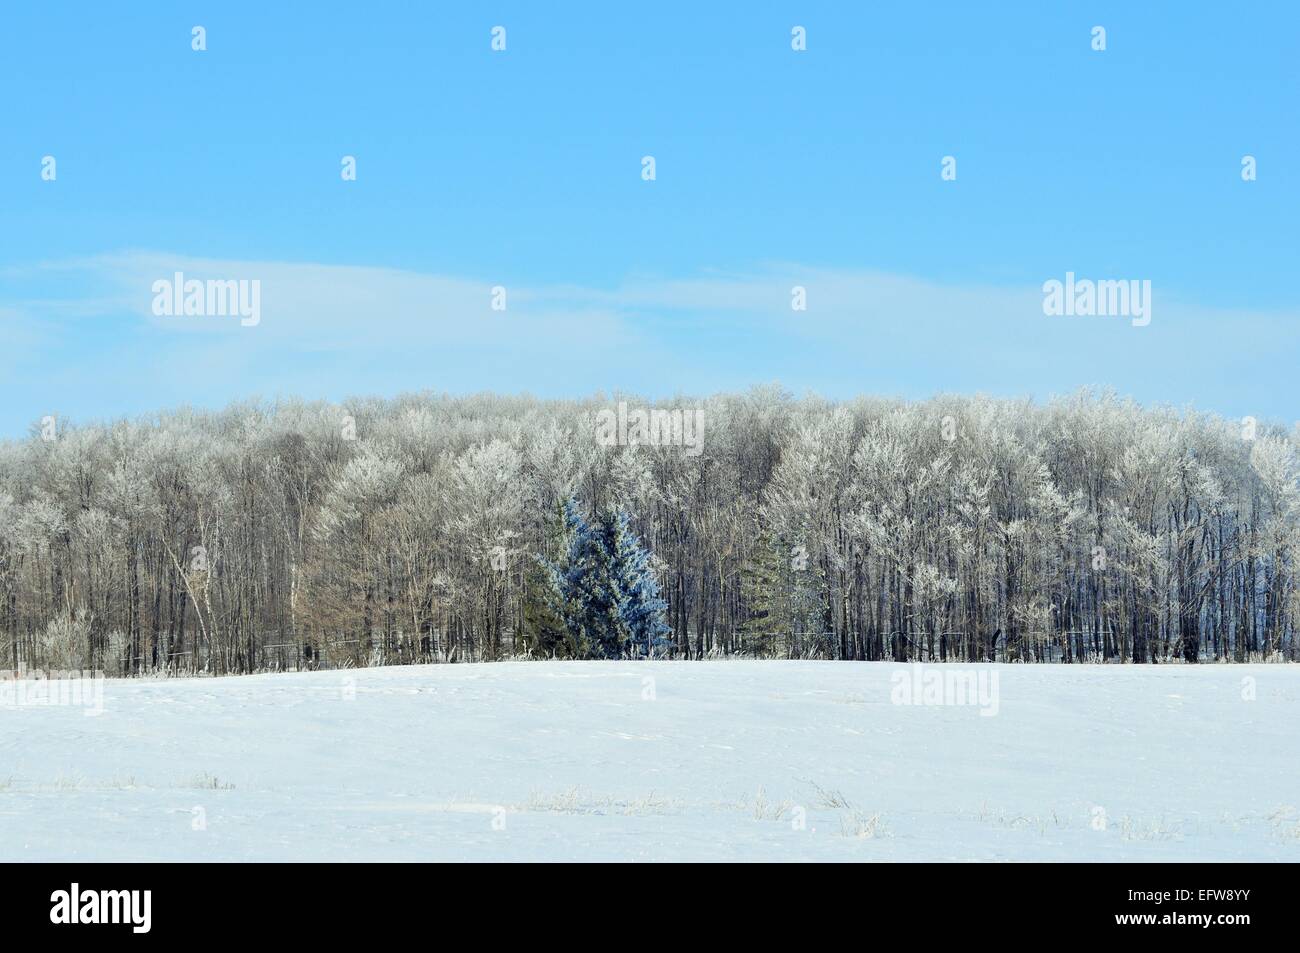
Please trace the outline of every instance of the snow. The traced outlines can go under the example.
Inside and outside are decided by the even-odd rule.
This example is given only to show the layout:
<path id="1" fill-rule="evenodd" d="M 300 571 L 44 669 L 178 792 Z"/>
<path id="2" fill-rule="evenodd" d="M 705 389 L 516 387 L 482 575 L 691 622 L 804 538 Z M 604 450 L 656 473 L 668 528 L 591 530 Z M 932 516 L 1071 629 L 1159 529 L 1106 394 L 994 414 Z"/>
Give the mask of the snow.
<path id="1" fill-rule="evenodd" d="M 922 670 L 980 674 L 995 691 L 996 706 L 894 704 L 914 669 L 889 663 L 677 661 L 447 665 L 197 679 L 106 681 L 100 716 L 71 705 L 0 706 L 0 860 L 1172 860 L 1300 860 L 1300 668 L 1293 666 L 927 666 Z"/>

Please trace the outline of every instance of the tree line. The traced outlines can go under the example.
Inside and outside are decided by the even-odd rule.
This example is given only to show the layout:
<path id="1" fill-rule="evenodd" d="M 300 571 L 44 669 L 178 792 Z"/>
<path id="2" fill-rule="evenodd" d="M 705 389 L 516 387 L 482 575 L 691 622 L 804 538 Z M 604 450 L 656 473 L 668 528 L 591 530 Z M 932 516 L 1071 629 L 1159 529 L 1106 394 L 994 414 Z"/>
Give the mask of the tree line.
<path id="1" fill-rule="evenodd" d="M 390 400 L 242 402 L 219 411 L 176 410 L 138 419 L 75 426 L 49 417 L 25 439 L 0 443 L 0 646 L 14 666 L 101 669 L 109 673 L 210 672 L 533 657 L 718 656 L 843 659 L 1158 662 L 1295 658 L 1300 501 L 1295 430 L 1083 392 L 1047 403 L 945 395 L 918 402 L 868 397 L 836 402 L 769 388 L 649 405 L 626 395 L 545 401 L 526 397 L 409 395 Z M 681 412 L 698 424 L 690 447 L 632 427 L 612 442 L 602 423 L 616 404 Z"/>

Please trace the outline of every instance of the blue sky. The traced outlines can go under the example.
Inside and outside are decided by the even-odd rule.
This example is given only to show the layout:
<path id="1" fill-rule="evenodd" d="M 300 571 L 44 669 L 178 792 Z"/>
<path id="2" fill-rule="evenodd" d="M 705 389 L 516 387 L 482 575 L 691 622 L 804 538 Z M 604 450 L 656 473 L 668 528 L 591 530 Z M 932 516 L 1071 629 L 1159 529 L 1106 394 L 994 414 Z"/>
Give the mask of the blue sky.
<path id="1" fill-rule="evenodd" d="M 175 3 L 13 5 L 0 32 L 0 209 L 0 436 L 18 436 L 46 413 L 82 421 L 262 395 L 334 399 L 426 389 L 572 395 L 619 389 L 647 394 L 704 393 L 773 381 L 830 395 L 976 392 L 1041 398 L 1093 384 L 1144 400 L 1292 421 L 1300 334 L 1296 221 L 1300 190 L 1300 8 L 1278 1 L 1235 10 L 1171 3 L 848 4 L 819 2 L 687 4 Z M 151 283 L 183 267 L 188 276 L 261 280 L 262 322 L 152 316 Z M 1082 277 L 1151 280 L 1152 324 L 1043 315 L 1041 283 L 1071 271 Z M 808 311 L 790 311 L 792 285 L 807 287 Z M 491 286 L 507 288 L 507 311 L 489 310 Z M 341 156 L 357 157 L 357 181 L 340 180 Z M 1242 156 L 1256 156 L 1258 181 L 1241 181 Z M 940 180 L 942 156 L 957 157 L 957 181 Z M 807 52 L 790 50 L 793 25 L 807 28 Z M 506 27 L 507 51 L 490 50 L 492 26 Z M 657 181 L 641 180 L 641 156 L 655 156 Z M 207 51 L 191 50 L 192 26 L 207 28 Z M 1091 50 L 1093 26 L 1107 28 L 1107 50 Z M 40 179 L 44 155 L 57 159 L 56 181 Z"/>

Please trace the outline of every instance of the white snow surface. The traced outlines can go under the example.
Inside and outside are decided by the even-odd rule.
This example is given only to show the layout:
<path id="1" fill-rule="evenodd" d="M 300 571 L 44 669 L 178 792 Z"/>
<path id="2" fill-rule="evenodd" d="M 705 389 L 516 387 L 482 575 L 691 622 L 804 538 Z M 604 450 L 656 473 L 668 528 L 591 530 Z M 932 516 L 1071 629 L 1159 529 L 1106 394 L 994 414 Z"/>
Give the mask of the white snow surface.
<path id="1" fill-rule="evenodd" d="M 106 681 L 103 714 L 88 718 L 80 707 L 0 707 L 0 861 L 525 860 L 702 861 L 1300 860 L 1300 667 L 1283 665 L 1127 666 L 1050 665 L 926 666 L 998 674 L 997 715 L 970 706 L 893 704 L 891 675 L 912 669 L 889 663 L 747 661 L 667 662 L 512 662 L 202 678 Z"/>

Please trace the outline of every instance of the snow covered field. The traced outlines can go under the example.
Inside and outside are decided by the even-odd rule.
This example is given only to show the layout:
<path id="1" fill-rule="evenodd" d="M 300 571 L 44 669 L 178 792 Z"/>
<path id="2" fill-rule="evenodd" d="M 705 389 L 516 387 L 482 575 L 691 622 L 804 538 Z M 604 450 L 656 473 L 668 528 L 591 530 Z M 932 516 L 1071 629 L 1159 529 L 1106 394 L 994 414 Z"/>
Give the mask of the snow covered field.
<path id="1" fill-rule="evenodd" d="M 0 707 L 0 860 L 1003 860 L 1300 860 L 1300 668 L 1293 666 L 963 666 L 952 670 L 998 676 L 996 693 L 981 705 L 899 705 L 895 675 L 912 669 L 887 663 L 723 661 L 699 663 L 497 663 L 157 681 L 107 681 L 98 717 L 75 707 Z"/>

